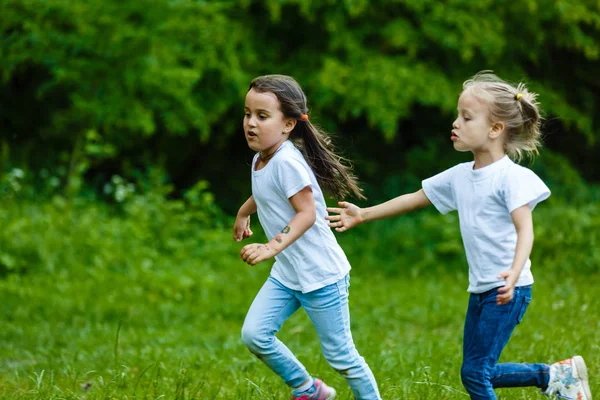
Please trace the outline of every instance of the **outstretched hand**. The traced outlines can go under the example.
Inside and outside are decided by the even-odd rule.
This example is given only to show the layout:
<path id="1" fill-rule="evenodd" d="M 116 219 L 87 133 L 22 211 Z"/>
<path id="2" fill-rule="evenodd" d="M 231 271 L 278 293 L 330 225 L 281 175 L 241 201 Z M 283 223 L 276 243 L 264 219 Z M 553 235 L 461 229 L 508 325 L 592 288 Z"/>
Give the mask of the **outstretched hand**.
<path id="1" fill-rule="evenodd" d="M 514 290 L 517 279 L 518 281 L 518 276 L 515 271 L 511 269 L 503 272 L 498 275 L 498 278 L 503 278 L 505 281 L 505 286 L 498 289 L 498 293 L 496 297 L 496 303 L 499 305 L 505 304 L 509 302 L 513 299 L 514 294 Z"/>
<path id="2" fill-rule="evenodd" d="M 343 232 L 363 222 L 364 220 L 360 208 L 352 203 L 344 202 L 338 202 L 339 207 L 329 207 L 326 209 L 328 213 L 339 214 L 337 215 L 329 215 L 324 218 L 330 221 L 329 226 L 334 228 L 338 232 Z"/>
<path id="3" fill-rule="evenodd" d="M 254 234 L 253 233 L 250 228 L 250 216 L 246 217 L 242 217 L 238 216 L 234 224 L 233 235 L 234 240 L 237 242 L 250 237 Z"/>

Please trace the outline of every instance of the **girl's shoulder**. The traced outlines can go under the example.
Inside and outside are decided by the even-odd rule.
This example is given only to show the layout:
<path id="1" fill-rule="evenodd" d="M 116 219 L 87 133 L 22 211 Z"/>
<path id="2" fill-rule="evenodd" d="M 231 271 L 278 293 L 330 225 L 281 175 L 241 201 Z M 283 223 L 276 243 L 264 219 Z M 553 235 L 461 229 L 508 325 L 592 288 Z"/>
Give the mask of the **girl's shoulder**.
<path id="1" fill-rule="evenodd" d="M 272 174 L 276 180 L 298 179 L 298 177 L 307 175 L 310 170 L 310 167 L 298 149 L 293 146 L 293 148 L 285 148 L 278 152 L 277 156 L 272 158 L 269 163 L 271 167 Z"/>
<path id="2" fill-rule="evenodd" d="M 470 178 L 473 171 L 474 161 L 468 161 L 470 162 L 465 162 L 457 164 L 445 170 L 438 175 L 445 176 L 446 179 L 457 180 L 461 181 L 461 180 Z"/>
<path id="3" fill-rule="evenodd" d="M 302 165 L 306 164 L 304 157 L 298 148 L 289 141 L 283 143 L 281 147 L 276 156 L 272 160 L 273 164 L 280 166 L 298 166 L 298 164 Z"/>
<path id="4" fill-rule="evenodd" d="M 531 179 L 540 179 L 534 171 L 529 168 L 516 163 L 512 161 L 506 165 L 507 166 L 504 171 L 505 178 L 510 179 L 530 180 Z"/>
<path id="5" fill-rule="evenodd" d="M 550 190 L 540 177 L 532 170 L 513 162 L 506 170 L 502 184 L 502 193 L 508 207 L 509 212 L 528 203 L 532 211 L 538 203 L 548 198 L 551 194 Z"/>
<path id="6" fill-rule="evenodd" d="M 467 173 L 473 169 L 474 161 L 468 161 L 470 162 L 465 162 L 456 164 L 438 173 L 441 174 L 439 175 L 444 174 L 451 175 L 461 173 Z"/>
<path id="7" fill-rule="evenodd" d="M 527 167 L 511 162 L 504 171 L 502 182 L 503 188 L 519 188 L 519 190 L 530 190 L 537 189 L 545 191 L 549 190 L 544 182 L 534 171 Z"/>

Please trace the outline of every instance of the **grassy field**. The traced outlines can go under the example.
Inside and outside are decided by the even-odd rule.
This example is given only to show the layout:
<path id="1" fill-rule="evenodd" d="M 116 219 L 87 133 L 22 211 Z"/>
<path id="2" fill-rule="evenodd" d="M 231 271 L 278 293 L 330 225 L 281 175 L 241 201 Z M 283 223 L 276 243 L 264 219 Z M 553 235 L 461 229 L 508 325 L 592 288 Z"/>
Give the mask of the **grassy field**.
<path id="1" fill-rule="evenodd" d="M 269 262 L 250 268 L 237 257 L 242 245 L 231 241 L 228 224 L 216 229 L 197 228 L 204 218 L 175 206 L 148 202 L 117 215 L 92 205 L 72 209 L 59 202 L 45 205 L 6 205 L 0 208 L 0 271 L 4 268 L 0 281 L 0 399 L 289 399 L 289 389 L 243 346 L 239 335 L 246 311 L 269 272 Z M 353 333 L 357 347 L 372 368 L 384 399 L 468 399 L 460 381 L 462 326 L 468 298 L 466 273 L 454 216 L 442 217 L 431 213 L 412 219 L 401 219 L 339 236 L 354 267 L 351 274 L 350 302 Z M 599 360 L 600 302 L 596 299 L 600 276 L 594 267 L 599 255 L 593 246 L 597 233 L 600 208 L 578 213 L 549 208 L 537 232 L 533 303 L 502 356 L 502 361 L 551 363 L 579 353 L 585 357 L 592 377 L 592 392 L 599 392 L 595 373 Z M 279 337 L 294 351 L 310 372 L 337 388 L 340 400 L 352 398 L 346 383 L 323 359 L 314 329 L 302 310 L 285 323 Z M 535 388 L 496 391 L 501 399 L 544 399 Z"/>
<path id="2" fill-rule="evenodd" d="M 79 278 L 64 274 L 8 277 L 0 282 L 2 305 L 0 337 L 0 396 L 6 399 L 286 399 L 290 391 L 241 344 L 239 331 L 248 306 L 268 273 L 268 264 L 251 268 L 239 261 L 234 254 L 224 254 L 218 262 L 192 262 L 188 265 L 164 266 L 162 272 L 126 274 L 113 270 L 99 276 L 81 271 Z M 377 273 L 373 265 L 354 267 L 351 284 L 352 329 L 357 346 L 375 372 L 384 399 L 468 399 L 460 381 L 462 324 L 467 300 L 465 274 L 448 273 L 413 276 L 401 273 L 394 277 Z M 598 362 L 599 303 L 596 298 L 599 276 L 585 276 L 566 280 L 539 273 L 532 304 L 522 324 L 517 329 L 502 358 L 507 361 L 551 362 L 579 353 L 585 356 L 592 374 L 592 388 L 595 393 L 598 387 L 593 378 Z M 301 310 L 285 324 L 280 336 L 313 373 L 337 388 L 341 399 L 352 398 L 345 382 L 327 364 L 321 355 L 315 333 L 305 314 Z M 543 397 L 533 389 L 498 390 L 499 397 L 506 399 L 535 399 Z"/>

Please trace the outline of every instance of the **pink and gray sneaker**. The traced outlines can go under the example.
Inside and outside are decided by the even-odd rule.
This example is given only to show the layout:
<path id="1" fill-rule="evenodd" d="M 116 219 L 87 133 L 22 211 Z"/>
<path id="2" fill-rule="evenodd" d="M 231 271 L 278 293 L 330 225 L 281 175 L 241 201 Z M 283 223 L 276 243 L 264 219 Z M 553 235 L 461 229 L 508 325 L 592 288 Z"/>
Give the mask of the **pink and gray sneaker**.
<path id="1" fill-rule="evenodd" d="M 315 379 L 314 384 L 315 391 L 313 393 L 309 394 L 296 395 L 294 392 L 292 393 L 291 400 L 331 400 L 335 399 L 336 395 L 336 390 L 326 385 L 325 383 L 318 379 Z"/>
<path id="2" fill-rule="evenodd" d="M 555 363 L 550 366 L 550 378 L 547 390 L 543 393 L 550 397 L 556 396 L 560 399 L 581 400 L 592 400 L 592 397 L 589 385 L 586 364 L 581 356 L 574 356 L 574 357 Z"/>

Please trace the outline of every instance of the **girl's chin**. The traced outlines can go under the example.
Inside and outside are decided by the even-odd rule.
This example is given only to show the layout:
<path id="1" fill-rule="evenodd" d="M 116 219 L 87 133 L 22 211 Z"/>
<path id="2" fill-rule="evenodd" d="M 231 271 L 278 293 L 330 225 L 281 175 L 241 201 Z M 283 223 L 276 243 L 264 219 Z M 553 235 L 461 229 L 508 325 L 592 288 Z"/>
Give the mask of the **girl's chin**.
<path id="1" fill-rule="evenodd" d="M 254 142 L 248 141 L 248 147 L 252 150 L 256 152 L 258 152 L 262 150 Z"/>
<path id="2" fill-rule="evenodd" d="M 464 146 L 457 142 L 453 142 L 453 146 L 456 151 L 463 152 L 469 151 L 469 149 L 466 149 Z"/>

